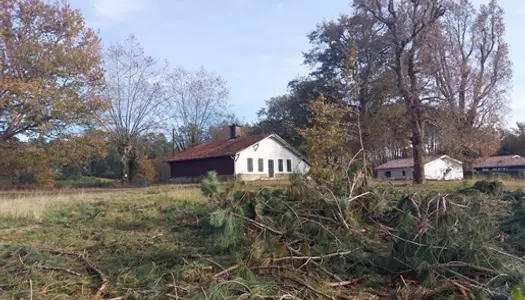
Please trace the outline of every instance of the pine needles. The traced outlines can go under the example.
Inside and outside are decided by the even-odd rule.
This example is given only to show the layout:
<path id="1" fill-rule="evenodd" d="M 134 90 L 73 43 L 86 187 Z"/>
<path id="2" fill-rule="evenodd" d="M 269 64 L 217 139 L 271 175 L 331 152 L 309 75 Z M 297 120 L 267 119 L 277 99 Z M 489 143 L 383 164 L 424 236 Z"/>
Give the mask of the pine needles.
<path id="1" fill-rule="evenodd" d="M 386 191 L 357 189 L 358 195 L 335 193 L 312 186 L 307 180 L 295 179 L 291 186 L 283 190 L 266 188 L 258 191 L 240 190 L 228 197 L 224 194 L 214 196 L 221 205 L 210 217 L 211 224 L 224 231 L 221 241 L 232 246 L 240 240 L 249 248 L 236 264 L 218 272 L 213 277 L 218 283 L 210 288 L 207 299 L 223 299 L 225 294 L 218 295 L 216 291 L 229 287 L 239 292 L 238 297 L 260 299 L 261 293 L 252 292 L 242 280 L 258 280 L 262 283 L 272 279 L 279 288 L 271 291 L 277 295 L 313 299 L 344 299 L 377 295 L 389 295 L 404 299 L 435 299 L 457 295 L 488 296 L 500 293 L 510 295 L 512 288 L 523 284 L 521 271 L 510 264 L 511 257 L 496 253 L 493 249 L 503 252 L 500 239 L 502 233 L 498 223 L 502 216 L 495 217 L 488 204 L 497 200 L 479 192 L 467 196 L 460 194 L 443 195 L 438 193 L 406 195 L 400 198 Z"/>

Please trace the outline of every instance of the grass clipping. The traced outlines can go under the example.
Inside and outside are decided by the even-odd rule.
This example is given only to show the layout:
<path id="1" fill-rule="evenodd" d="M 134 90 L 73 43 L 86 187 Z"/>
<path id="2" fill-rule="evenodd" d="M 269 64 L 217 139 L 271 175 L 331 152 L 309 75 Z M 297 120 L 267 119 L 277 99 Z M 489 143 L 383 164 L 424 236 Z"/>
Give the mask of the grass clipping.
<path id="1" fill-rule="evenodd" d="M 345 193 L 335 194 L 312 185 L 299 177 L 293 179 L 291 185 L 285 189 L 264 188 L 256 191 L 229 189 L 221 192 L 211 174 L 203 183 L 203 192 L 218 205 L 208 221 L 224 232 L 217 242 L 217 247 L 237 252 L 238 263 L 222 268 L 211 277 L 217 282 L 204 292 L 207 299 L 396 299 L 510 299 L 521 299 L 522 273 L 519 267 L 523 260 L 509 252 L 506 241 L 509 237 L 500 228 L 500 220 L 510 211 L 506 209 L 511 201 L 521 201 L 520 196 L 504 201 L 475 189 L 448 195 L 436 193 L 396 196 L 395 192 L 387 190 L 368 190 L 364 187 L 351 189 L 355 194 Z"/>

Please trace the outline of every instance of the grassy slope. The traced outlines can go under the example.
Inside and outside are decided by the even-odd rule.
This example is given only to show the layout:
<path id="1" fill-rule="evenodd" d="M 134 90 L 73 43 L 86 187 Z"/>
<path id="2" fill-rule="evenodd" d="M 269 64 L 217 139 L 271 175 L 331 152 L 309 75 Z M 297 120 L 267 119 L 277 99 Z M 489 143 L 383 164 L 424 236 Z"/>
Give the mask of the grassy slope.
<path id="1" fill-rule="evenodd" d="M 0 299 L 29 299 L 30 292 L 29 285 L 30 280 L 33 289 L 34 299 L 92 299 L 101 285 L 100 279 L 81 260 L 52 252 L 52 248 L 63 252 L 86 253 L 87 258 L 106 276 L 109 284 L 104 290 L 103 298 L 120 297 L 127 299 L 166 299 L 168 294 L 183 293 L 190 286 L 179 286 L 182 277 L 200 280 L 199 270 L 210 267 L 216 272 L 221 270 L 218 265 L 229 266 L 235 262 L 235 257 L 220 252 L 213 247 L 216 238 L 214 230 L 205 226 L 201 220 L 207 216 L 211 209 L 196 186 L 167 186 L 93 194 L 45 195 L 0 200 L 0 273 Z M 462 182 L 431 182 L 424 186 L 403 186 L 401 182 L 396 182 L 400 190 L 450 190 L 462 186 Z M 214 256 L 207 264 L 195 263 L 195 254 Z M 169 285 L 175 281 L 179 282 L 177 288 Z M 512 187 L 521 187 L 522 183 L 516 183 Z M 255 183 L 258 187 L 264 183 Z"/>
<path id="2" fill-rule="evenodd" d="M 33 217 L 13 217 L 5 216 L 0 219 L 0 282 L 0 299 L 29 299 L 29 279 L 37 299 L 91 299 L 101 284 L 99 278 L 91 276 L 83 263 L 71 257 L 52 254 L 50 249 L 57 249 L 63 252 L 86 252 L 90 262 L 96 265 L 110 282 L 103 298 L 121 296 L 131 299 L 163 299 L 170 291 L 165 287 L 179 275 L 181 268 L 192 261 L 191 255 L 197 253 L 204 255 L 212 252 L 213 232 L 201 226 L 200 220 L 208 214 L 208 206 L 195 189 L 179 189 L 172 187 L 164 187 L 124 192 L 92 195 L 90 201 L 70 198 L 78 203 L 72 206 L 63 206 L 63 202 L 57 203 L 50 200 L 41 205 L 54 208 L 48 211 L 42 209 L 41 220 Z M 76 272 L 81 276 L 74 275 L 66 269 Z M 221 256 L 215 256 L 216 261 L 221 261 Z M 54 270 L 49 268 L 64 268 Z"/>

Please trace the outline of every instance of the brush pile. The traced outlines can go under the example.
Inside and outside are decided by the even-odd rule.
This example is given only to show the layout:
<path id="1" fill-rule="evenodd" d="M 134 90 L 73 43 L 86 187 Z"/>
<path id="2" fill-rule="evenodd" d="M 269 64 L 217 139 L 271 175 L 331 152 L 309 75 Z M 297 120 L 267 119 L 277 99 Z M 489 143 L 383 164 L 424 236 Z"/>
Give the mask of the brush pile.
<path id="1" fill-rule="evenodd" d="M 212 299 L 521 299 L 525 260 L 517 256 L 525 253 L 525 212 L 516 209 L 523 200 L 523 193 L 508 193 L 499 200 L 494 197 L 494 192 L 483 182 L 467 192 L 446 194 L 434 193 L 397 196 L 389 190 L 373 189 L 351 185 L 347 192 L 337 193 L 314 186 L 306 180 L 298 177 L 292 180 L 291 186 L 285 189 L 264 188 L 256 191 L 244 190 L 242 185 L 221 191 L 211 173 L 202 185 L 202 191 L 218 206 L 207 222 L 223 231 L 215 247 L 221 247 L 226 252 L 235 252 L 238 258 L 237 264 L 216 268 L 208 277 L 214 284 L 199 294 L 189 293 L 188 297 Z"/>

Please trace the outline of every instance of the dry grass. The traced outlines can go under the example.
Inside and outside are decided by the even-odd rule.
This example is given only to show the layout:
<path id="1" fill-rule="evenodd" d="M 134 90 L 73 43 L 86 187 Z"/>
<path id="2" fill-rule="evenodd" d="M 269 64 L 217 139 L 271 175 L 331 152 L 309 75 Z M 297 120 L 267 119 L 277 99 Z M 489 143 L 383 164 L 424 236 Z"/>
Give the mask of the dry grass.
<path id="1" fill-rule="evenodd" d="M 175 200 L 199 200 L 204 199 L 198 187 L 194 185 L 169 185 L 156 187 L 112 190 L 91 190 L 60 191 L 51 193 L 47 191 L 17 192 L 0 194 L 0 215 L 12 217 L 16 218 L 21 217 L 29 217 L 37 219 L 41 219 L 43 213 L 61 206 L 96 201 L 115 201 L 124 200 L 130 198 L 147 200 L 153 196 L 158 197 L 169 197 Z"/>

